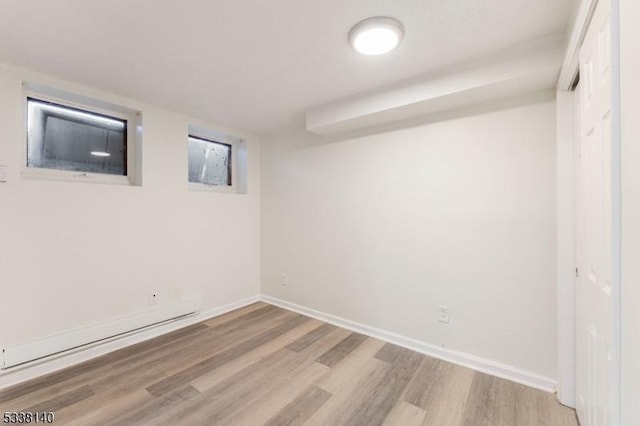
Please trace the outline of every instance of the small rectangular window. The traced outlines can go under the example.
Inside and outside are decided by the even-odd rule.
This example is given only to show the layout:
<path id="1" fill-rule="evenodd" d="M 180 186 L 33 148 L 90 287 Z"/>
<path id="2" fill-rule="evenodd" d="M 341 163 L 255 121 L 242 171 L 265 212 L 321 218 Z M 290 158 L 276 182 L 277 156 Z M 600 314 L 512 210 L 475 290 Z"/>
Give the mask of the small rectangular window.
<path id="1" fill-rule="evenodd" d="M 190 135 L 188 139 L 189 182 L 207 185 L 222 186 L 232 187 L 232 145 L 224 143 L 193 136 Z"/>
<path id="2" fill-rule="evenodd" d="M 41 168 L 111 175 L 127 176 L 127 120 L 44 100 L 27 97 L 27 111 L 27 166 L 31 168 Z"/>

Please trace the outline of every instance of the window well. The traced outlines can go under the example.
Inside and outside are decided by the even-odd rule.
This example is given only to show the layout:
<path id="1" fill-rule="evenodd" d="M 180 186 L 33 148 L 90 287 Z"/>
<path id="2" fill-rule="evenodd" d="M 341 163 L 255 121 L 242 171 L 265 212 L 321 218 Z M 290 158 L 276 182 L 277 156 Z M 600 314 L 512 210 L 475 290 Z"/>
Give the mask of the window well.
<path id="1" fill-rule="evenodd" d="M 189 136 L 188 141 L 189 175 L 189 182 L 207 185 L 222 186 L 232 186 L 232 145 L 193 136 Z"/>
<path id="2" fill-rule="evenodd" d="M 27 97 L 27 166 L 31 168 L 40 168 L 123 176 L 127 176 L 127 120 L 122 119 L 44 100 Z"/>

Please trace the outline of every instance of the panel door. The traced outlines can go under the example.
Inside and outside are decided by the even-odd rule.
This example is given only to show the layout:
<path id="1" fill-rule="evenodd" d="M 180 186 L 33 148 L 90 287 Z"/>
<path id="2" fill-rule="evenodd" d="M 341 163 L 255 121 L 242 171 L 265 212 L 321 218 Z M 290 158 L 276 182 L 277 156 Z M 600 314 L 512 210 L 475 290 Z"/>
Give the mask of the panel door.
<path id="1" fill-rule="evenodd" d="M 611 351 L 613 343 L 612 298 L 612 259 L 611 244 L 612 240 L 611 215 L 612 210 L 611 191 L 611 144 L 612 138 L 611 115 L 611 33 L 610 0 L 600 0 L 580 51 L 580 137 L 577 158 L 578 181 L 577 190 L 577 262 L 578 272 L 576 309 L 577 405 L 579 419 L 584 426 L 610 425 L 611 419 L 613 381 Z"/>

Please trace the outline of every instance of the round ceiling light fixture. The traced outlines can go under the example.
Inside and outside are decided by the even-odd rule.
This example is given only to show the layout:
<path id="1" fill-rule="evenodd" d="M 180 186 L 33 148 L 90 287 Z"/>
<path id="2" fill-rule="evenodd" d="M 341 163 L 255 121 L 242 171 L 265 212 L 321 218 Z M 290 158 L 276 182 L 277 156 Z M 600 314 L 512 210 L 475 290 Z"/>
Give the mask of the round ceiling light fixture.
<path id="1" fill-rule="evenodd" d="M 398 20 L 388 17 L 372 17 L 359 22 L 353 27 L 349 33 L 349 41 L 353 48 L 358 52 L 365 55 L 378 55 L 386 53 L 397 47 L 401 42 L 404 36 L 404 26 Z"/>

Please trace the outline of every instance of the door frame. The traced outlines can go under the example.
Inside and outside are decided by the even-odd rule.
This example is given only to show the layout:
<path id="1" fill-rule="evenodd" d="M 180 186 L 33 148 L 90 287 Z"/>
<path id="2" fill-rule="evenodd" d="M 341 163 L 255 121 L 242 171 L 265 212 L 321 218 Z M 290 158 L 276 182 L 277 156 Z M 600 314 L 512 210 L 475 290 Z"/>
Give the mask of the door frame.
<path id="1" fill-rule="evenodd" d="M 565 405 L 575 408 L 576 394 L 576 364 L 575 321 L 576 273 L 575 241 L 576 233 L 575 208 L 575 152 L 578 136 L 574 131 L 574 121 L 577 116 L 572 89 L 579 69 L 579 51 L 599 0 L 583 0 L 577 13 L 556 89 L 557 145 L 556 159 L 557 197 L 557 274 L 558 352 L 558 400 Z M 612 86 L 612 201 L 612 299 L 614 346 L 612 350 L 613 380 L 612 425 L 620 425 L 620 407 L 621 359 L 620 355 L 621 317 L 621 180 L 620 61 L 619 0 L 611 0 Z"/>
<path id="2" fill-rule="evenodd" d="M 576 237 L 575 158 L 579 134 L 575 135 L 575 122 L 577 115 L 575 108 L 575 92 L 567 90 L 556 93 L 557 134 L 556 157 L 557 164 L 556 179 L 557 202 L 556 207 L 557 269 L 558 349 L 558 373 L 557 396 L 561 404 L 576 408 L 576 243 Z"/>

